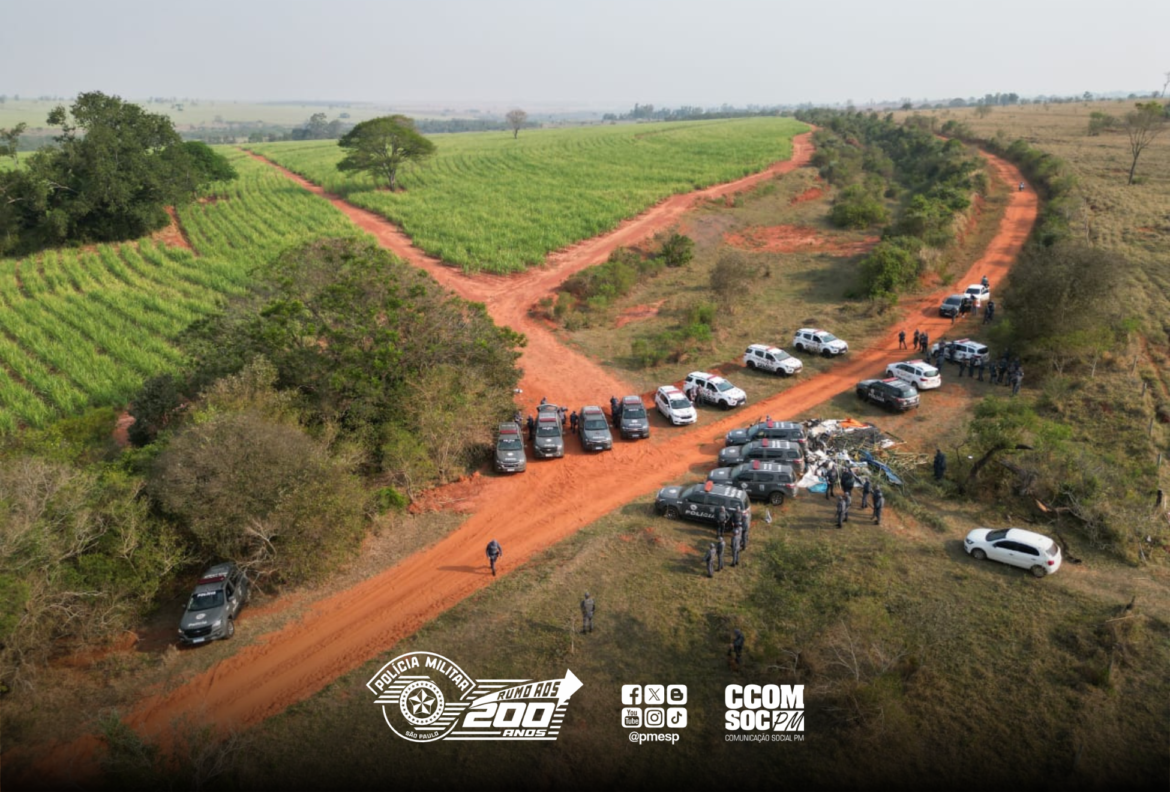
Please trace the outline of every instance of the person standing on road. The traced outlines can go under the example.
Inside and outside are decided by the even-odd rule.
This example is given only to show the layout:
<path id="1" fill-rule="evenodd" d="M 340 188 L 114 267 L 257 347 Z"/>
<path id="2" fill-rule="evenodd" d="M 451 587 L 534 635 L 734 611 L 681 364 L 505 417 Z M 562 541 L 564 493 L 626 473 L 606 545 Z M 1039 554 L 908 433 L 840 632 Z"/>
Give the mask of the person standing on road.
<path id="1" fill-rule="evenodd" d="M 844 495 L 840 495 L 837 499 L 836 504 L 836 524 L 838 529 L 842 529 L 843 522 L 847 521 L 847 507 Z"/>
<path id="2" fill-rule="evenodd" d="M 882 513 L 884 506 L 884 494 L 880 486 L 874 487 L 873 496 L 873 513 L 875 525 L 881 525 Z"/>
<path id="3" fill-rule="evenodd" d="M 866 477 L 862 481 L 862 495 L 861 508 L 866 510 L 871 490 L 870 478 Z"/>
<path id="4" fill-rule="evenodd" d="M 716 515 L 717 523 L 717 536 L 721 538 L 728 528 L 730 517 L 726 508 L 721 505 L 718 510 Z"/>
<path id="5" fill-rule="evenodd" d="M 936 449 L 936 453 L 933 462 L 933 470 L 935 481 L 941 481 L 945 475 L 947 467 L 947 462 L 945 454 L 940 449 Z"/>
<path id="6" fill-rule="evenodd" d="M 920 348 L 920 343 L 921 335 L 920 330 L 916 328 L 913 334 L 912 338 L 914 351 L 917 352 Z"/>
<path id="7" fill-rule="evenodd" d="M 922 351 L 925 355 L 929 353 L 929 337 L 928 333 L 924 332 L 920 336 L 921 346 Z"/>
<path id="8" fill-rule="evenodd" d="M 712 543 L 704 558 L 706 565 L 707 574 L 708 578 L 713 578 L 714 572 L 714 566 L 716 555 L 716 545 Z"/>
<path id="9" fill-rule="evenodd" d="M 535 422 L 534 417 L 530 414 L 527 418 L 526 423 L 528 434 L 530 441 L 534 441 L 535 435 Z"/>
<path id="10" fill-rule="evenodd" d="M 835 465 L 829 461 L 827 471 L 825 475 L 826 485 L 826 491 L 825 498 L 830 499 L 835 493 L 835 489 L 838 478 L 838 474 Z"/>
<path id="11" fill-rule="evenodd" d="M 907 349 L 906 338 L 906 334 L 904 329 L 899 331 L 899 349 Z"/>
<path id="12" fill-rule="evenodd" d="M 502 549 L 497 540 L 493 538 L 488 544 L 486 548 L 486 554 L 489 560 L 492 576 L 496 576 L 496 564 L 498 560 L 502 555 Z"/>
<path id="13" fill-rule="evenodd" d="M 570 429 L 572 434 L 576 434 L 578 431 L 579 417 L 576 411 L 573 410 L 570 415 Z"/>
<path id="14" fill-rule="evenodd" d="M 589 592 L 585 592 L 584 597 L 580 604 L 583 621 L 583 626 L 582 633 L 591 633 L 593 629 L 593 619 L 595 608 L 595 602 Z"/>
<path id="15" fill-rule="evenodd" d="M 736 568 L 739 564 L 739 556 L 741 548 L 742 532 L 738 519 L 733 529 L 731 545 L 732 549 L 732 561 L 731 566 Z"/>
<path id="16" fill-rule="evenodd" d="M 620 413 L 618 401 L 615 396 L 611 396 L 610 400 L 611 412 L 611 419 L 615 427 L 619 424 L 619 413 Z"/>
<path id="17" fill-rule="evenodd" d="M 856 475 L 847 464 L 841 470 L 839 479 L 842 492 L 846 495 L 847 501 L 851 501 L 851 495 L 856 483 Z"/>
<path id="18" fill-rule="evenodd" d="M 724 566 L 723 562 L 723 558 L 725 551 L 726 543 L 722 536 L 719 536 L 716 545 L 715 543 L 717 564 L 716 571 L 722 571 Z"/>

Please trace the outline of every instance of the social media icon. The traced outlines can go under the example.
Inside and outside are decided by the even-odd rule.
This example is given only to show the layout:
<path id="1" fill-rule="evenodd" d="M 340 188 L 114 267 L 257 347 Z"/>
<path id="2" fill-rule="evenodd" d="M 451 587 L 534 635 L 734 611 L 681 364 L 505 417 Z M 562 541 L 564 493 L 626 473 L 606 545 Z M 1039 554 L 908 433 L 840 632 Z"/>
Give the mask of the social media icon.
<path id="1" fill-rule="evenodd" d="M 665 721 L 665 710 L 662 708 L 648 708 L 644 710 L 644 720 L 646 728 L 663 728 Z"/>
<path id="2" fill-rule="evenodd" d="M 677 729 L 681 729 L 687 727 L 687 710 L 684 708 L 677 708 L 673 707 L 666 710 L 666 724 L 668 728 Z"/>
<path id="3" fill-rule="evenodd" d="M 641 686 L 637 685 L 622 685 L 622 704 L 636 706 L 641 705 Z"/>
<path id="4" fill-rule="evenodd" d="M 648 685 L 644 686 L 645 700 L 646 705 L 660 705 L 665 703 L 665 689 L 663 685 Z"/>
<path id="5" fill-rule="evenodd" d="M 666 691 L 666 699 L 668 704 L 677 706 L 681 706 L 687 704 L 688 693 L 686 685 L 669 685 Z"/>
<path id="6" fill-rule="evenodd" d="M 642 710 L 635 708 L 623 708 L 622 725 L 627 728 L 639 728 L 642 724 Z"/>

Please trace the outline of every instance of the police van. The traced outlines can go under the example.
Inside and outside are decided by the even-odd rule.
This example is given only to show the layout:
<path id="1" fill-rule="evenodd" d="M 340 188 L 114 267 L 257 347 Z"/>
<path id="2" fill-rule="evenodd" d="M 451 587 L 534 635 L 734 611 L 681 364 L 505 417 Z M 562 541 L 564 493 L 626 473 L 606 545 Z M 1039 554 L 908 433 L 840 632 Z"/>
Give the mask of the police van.
<path id="1" fill-rule="evenodd" d="M 717 523 L 718 511 L 722 505 L 733 518 L 735 514 L 750 511 L 750 503 L 747 493 L 737 487 L 716 484 L 709 481 L 684 487 L 674 486 L 664 488 L 656 495 L 655 510 L 669 519 L 683 518 L 701 522 Z"/>

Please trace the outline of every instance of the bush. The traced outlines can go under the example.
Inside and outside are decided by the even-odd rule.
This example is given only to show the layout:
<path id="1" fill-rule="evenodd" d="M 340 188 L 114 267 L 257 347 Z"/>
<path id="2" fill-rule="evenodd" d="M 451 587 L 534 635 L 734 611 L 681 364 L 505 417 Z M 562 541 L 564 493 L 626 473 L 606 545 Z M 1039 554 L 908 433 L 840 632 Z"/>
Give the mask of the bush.
<path id="1" fill-rule="evenodd" d="M 710 288 L 725 311 L 734 312 L 736 305 L 749 288 L 758 270 L 752 265 L 745 254 L 737 250 L 729 250 L 720 255 L 710 275 Z"/>
<path id="2" fill-rule="evenodd" d="M 916 254 L 922 243 L 913 237 L 891 237 L 879 243 L 859 265 L 862 275 L 864 292 L 871 298 L 889 297 L 895 295 L 902 289 L 914 283 L 920 274 L 920 260 Z"/>
<path id="3" fill-rule="evenodd" d="M 694 241 L 690 237 L 674 232 L 663 243 L 659 254 L 666 266 L 674 268 L 684 266 L 692 261 L 694 254 Z"/>
<path id="4" fill-rule="evenodd" d="M 399 511 L 406 509 L 410 503 L 410 499 L 393 487 L 388 486 L 378 489 L 375 495 L 379 513 L 382 514 L 392 509 Z"/>
<path id="5" fill-rule="evenodd" d="M 888 213 L 884 205 L 866 189 L 860 185 L 853 185 L 843 191 L 834 203 L 830 213 L 830 220 L 837 228 L 865 229 L 874 225 L 885 224 L 888 220 Z"/>

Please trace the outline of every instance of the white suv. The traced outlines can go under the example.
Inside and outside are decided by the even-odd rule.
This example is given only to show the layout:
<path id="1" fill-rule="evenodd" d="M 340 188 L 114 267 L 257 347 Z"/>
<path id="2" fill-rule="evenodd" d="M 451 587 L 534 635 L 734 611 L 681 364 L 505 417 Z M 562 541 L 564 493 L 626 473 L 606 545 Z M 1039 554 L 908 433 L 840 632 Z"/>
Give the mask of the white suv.
<path id="1" fill-rule="evenodd" d="M 965 539 L 965 550 L 977 560 L 989 559 L 1030 570 L 1035 577 L 1041 578 L 1054 573 L 1060 568 L 1062 559 L 1060 549 L 1052 539 L 1038 533 L 1016 528 L 1000 529 L 978 528 L 971 531 Z"/>
<path id="2" fill-rule="evenodd" d="M 939 370 L 933 366 L 920 359 L 916 359 L 903 362 L 893 363 L 887 366 L 886 377 L 895 377 L 912 384 L 919 390 L 937 388 L 941 386 L 941 378 Z"/>
<path id="3" fill-rule="evenodd" d="M 803 367 L 803 362 L 779 348 L 760 344 L 752 344 L 746 350 L 742 361 L 747 368 L 759 369 L 787 376 L 795 374 L 801 371 Z"/>
<path id="4" fill-rule="evenodd" d="M 795 332 L 793 346 L 798 350 L 821 354 L 827 357 L 841 355 L 848 351 L 847 343 L 824 330 L 804 328 Z"/>
<path id="5" fill-rule="evenodd" d="M 722 377 L 711 373 L 695 371 L 687 375 L 684 385 L 685 388 L 697 387 L 698 400 L 714 404 L 724 409 L 728 409 L 745 404 L 747 400 L 746 393 Z"/>
<path id="6" fill-rule="evenodd" d="M 962 338 L 952 342 L 940 342 L 945 346 L 944 351 L 944 359 L 954 362 L 972 362 L 978 359 L 986 366 L 990 357 L 988 347 L 978 342 L 967 338 Z M 936 355 L 941 343 L 937 342 L 932 344 L 930 349 L 932 356 Z"/>
<path id="7" fill-rule="evenodd" d="M 967 287 L 965 295 L 973 300 L 978 299 L 982 304 L 986 304 L 990 299 L 990 291 L 989 287 L 979 284 L 972 284 Z"/>
<path id="8" fill-rule="evenodd" d="M 674 425 L 694 424 L 697 419 L 697 414 L 694 406 L 681 390 L 672 385 L 666 385 L 658 388 L 655 397 L 655 404 L 660 413 Z"/>

